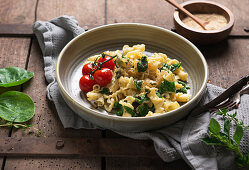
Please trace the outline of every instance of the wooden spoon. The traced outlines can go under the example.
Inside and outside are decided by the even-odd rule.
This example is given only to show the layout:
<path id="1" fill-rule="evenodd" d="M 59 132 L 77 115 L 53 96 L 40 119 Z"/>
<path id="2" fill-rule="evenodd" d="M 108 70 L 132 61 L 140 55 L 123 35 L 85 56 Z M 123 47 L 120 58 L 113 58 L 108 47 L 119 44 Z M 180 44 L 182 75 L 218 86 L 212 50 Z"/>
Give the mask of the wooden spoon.
<path id="1" fill-rule="evenodd" d="M 205 25 L 209 24 L 207 23 L 209 22 L 204 22 L 204 21 L 198 18 L 193 15 L 187 10 L 181 6 L 174 0 L 164 0 L 168 2 L 175 7 L 191 18 L 197 23 L 205 30 L 206 30 Z"/>

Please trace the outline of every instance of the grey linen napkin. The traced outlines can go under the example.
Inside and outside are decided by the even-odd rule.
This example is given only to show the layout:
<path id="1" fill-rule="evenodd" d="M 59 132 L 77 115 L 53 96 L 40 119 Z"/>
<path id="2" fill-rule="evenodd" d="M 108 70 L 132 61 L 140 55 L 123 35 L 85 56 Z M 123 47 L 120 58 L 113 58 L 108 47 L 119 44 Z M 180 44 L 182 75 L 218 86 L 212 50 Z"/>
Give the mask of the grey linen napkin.
<path id="1" fill-rule="evenodd" d="M 170 162 L 182 158 L 187 162 L 192 169 L 236 169 L 233 159 L 235 155 L 220 148 L 208 146 L 199 140 L 201 139 L 199 138 L 206 137 L 210 118 L 214 117 L 219 120 L 221 124 L 223 122 L 219 116 L 206 112 L 197 117 L 189 116 L 186 120 L 182 120 L 168 127 L 156 130 L 138 133 L 123 133 L 115 132 L 134 139 L 139 139 L 143 140 L 150 139 L 154 142 L 155 149 L 159 156 L 166 162 Z M 38 21 L 33 24 L 33 30 L 37 38 L 43 54 L 45 69 L 45 77 L 49 84 L 47 88 L 47 95 L 50 100 L 54 102 L 60 119 L 65 128 L 73 128 L 77 129 L 81 128 L 90 129 L 102 129 L 102 128 L 84 120 L 71 110 L 66 104 L 59 92 L 55 76 L 55 66 L 58 55 L 64 46 L 72 39 L 78 35 L 84 33 L 84 29 L 78 26 L 78 24 L 74 17 L 68 16 L 62 16 L 45 22 L 41 21 Z M 249 122 L 249 114 L 247 114 L 249 110 L 249 95 L 243 95 L 239 109 L 237 110 L 239 119 L 243 119 L 247 125 Z M 222 88 L 209 84 L 208 85 L 205 94 L 200 104 L 203 104 L 211 100 L 224 91 Z M 247 132 L 243 138 L 241 146 L 244 153 L 247 153 L 249 149 L 248 144 L 249 136 Z M 234 109 L 231 113 L 235 111 Z"/>

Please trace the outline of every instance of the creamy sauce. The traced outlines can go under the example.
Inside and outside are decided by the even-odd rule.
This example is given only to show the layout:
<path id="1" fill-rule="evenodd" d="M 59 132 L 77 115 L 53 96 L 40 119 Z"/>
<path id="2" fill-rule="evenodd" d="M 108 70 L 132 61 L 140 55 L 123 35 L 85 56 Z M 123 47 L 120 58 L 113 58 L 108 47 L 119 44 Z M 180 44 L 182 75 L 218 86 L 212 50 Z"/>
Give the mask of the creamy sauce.
<path id="1" fill-rule="evenodd" d="M 225 17 L 223 15 L 215 14 L 195 14 L 193 15 L 197 17 L 207 23 L 209 23 L 204 27 L 208 30 L 218 30 L 226 26 L 227 25 L 227 21 Z M 188 26 L 194 29 L 201 30 L 205 30 L 202 27 L 189 17 L 187 17 L 183 19 L 182 22 Z"/>

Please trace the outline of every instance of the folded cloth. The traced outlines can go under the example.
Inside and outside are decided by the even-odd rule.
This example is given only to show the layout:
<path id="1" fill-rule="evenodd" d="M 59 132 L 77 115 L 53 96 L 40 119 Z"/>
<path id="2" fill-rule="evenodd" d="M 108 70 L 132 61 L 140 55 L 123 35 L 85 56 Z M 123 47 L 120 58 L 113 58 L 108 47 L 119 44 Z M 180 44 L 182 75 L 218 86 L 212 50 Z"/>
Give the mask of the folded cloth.
<path id="1" fill-rule="evenodd" d="M 143 139 L 141 140 L 151 139 L 154 143 L 155 150 L 162 159 L 166 162 L 170 162 L 182 158 L 186 161 L 191 168 L 196 169 L 236 169 L 234 162 L 234 155 L 230 152 L 204 144 L 200 139 L 207 136 L 208 125 L 211 117 L 214 117 L 219 120 L 220 124 L 223 122 L 219 116 L 207 112 L 195 117 L 190 115 L 187 119 L 177 122 L 173 125 L 156 130 L 138 133 L 123 133 L 115 132 L 134 139 Z M 78 24 L 74 17 L 68 16 L 62 16 L 45 22 L 38 21 L 33 24 L 33 30 L 37 38 L 44 57 L 45 73 L 45 77 L 49 84 L 47 88 L 47 95 L 50 100 L 54 102 L 60 119 L 65 128 L 73 128 L 77 129 L 81 128 L 92 129 L 103 129 L 81 118 L 68 107 L 59 92 L 55 76 L 55 64 L 58 56 L 63 47 L 72 39 L 78 35 L 84 33 L 84 29 L 78 26 Z M 239 109 L 237 109 L 237 117 L 244 120 L 245 124 L 249 124 L 249 114 L 242 114 L 244 113 L 248 113 L 249 109 L 249 95 L 243 95 Z M 208 83 L 205 95 L 199 104 L 203 104 L 211 100 L 224 91 L 222 88 L 209 84 Z M 249 137 L 247 132 L 242 139 L 241 145 L 243 153 L 248 153 L 248 141 Z"/>

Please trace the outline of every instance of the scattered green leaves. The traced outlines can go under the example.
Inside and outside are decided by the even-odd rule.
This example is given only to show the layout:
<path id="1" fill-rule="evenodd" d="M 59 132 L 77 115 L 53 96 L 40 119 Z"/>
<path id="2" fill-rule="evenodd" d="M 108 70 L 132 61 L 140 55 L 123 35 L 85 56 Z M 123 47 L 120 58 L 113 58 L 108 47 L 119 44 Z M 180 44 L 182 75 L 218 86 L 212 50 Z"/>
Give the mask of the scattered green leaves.
<path id="1" fill-rule="evenodd" d="M 24 83 L 31 79 L 34 75 L 34 73 L 32 72 L 30 72 L 21 68 L 15 67 L 8 67 L 6 68 L 0 69 L 0 87 L 10 87 L 19 85 Z"/>
<path id="2" fill-rule="evenodd" d="M 146 116 L 148 114 L 149 110 L 149 108 L 147 104 L 142 104 L 144 105 L 139 105 L 136 109 L 137 116 L 142 117 Z"/>
<path id="3" fill-rule="evenodd" d="M 34 103 L 31 98 L 27 95 L 21 92 L 15 91 L 8 91 L 0 95 L 0 117 L 5 120 L 13 122 L 25 122 L 31 119 L 34 115 L 35 108 Z"/>
<path id="4" fill-rule="evenodd" d="M 116 115 L 121 116 L 123 115 L 123 108 L 121 104 L 118 103 L 120 102 L 115 102 L 114 104 L 114 108 L 117 109 Z"/>
<path id="5" fill-rule="evenodd" d="M 134 83 L 136 87 L 137 91 L 141 91 L 143 81 L 141 80 L 135 80 L 134 78 Z"/>
<path id="6" fill-rule="evenodd" d="M 164 79 L 160 85 L 159 89 L 159 93 L 161 94 L 167 92 L 176 92 L 175 82 L 174 84 L 174 82 L 170 82 Z"/>
<path id="7" fill-rule="evenodd" d="M 219 145 L 223 146 L 232 151 L 236 153 L 236 157 L 235 159 L 238 165 L 244 167 L 249 168 L 249 152 L 245 157 L 242 153 L 240 147 L 240 142 L 243 136 L 244 132 L 249 127 L 244 125 L 243 121 L 239 121 L 236 117 L 237 113 L 232 114 L 228 114 L 226 109 L 223 109 L 218 112 L 215 114 L 223 116 L 224 122 L 224 128 L 223 132 L 221 132 L 221 128 L 219 122 L 213 118 L 210 119 L 209 127 L 208 128 L 209 130 L 208 137 L 200 139 L 208 145 Z M 233 138 L 230 137 L 230 128 L 232 124 L 233 123 L 234 123 L 236 129 L 233 135 Z"/>
<path id="8" fill-rule="evenodd" d="M 162 64 L 162 68 L 160 68 L 160 72 L 162 70 L 169 71 L 169 69 L 172 73 L 173 72 L 181 66 L 181 62 L 180 62 L 176 64 L 169 65 L 165 63 Z"/>
<path id="9" fill-rule="evenodd" d="M 121 73 L 122 72 L 118 71 L 117 70 L 115 78 L 118 79 L 121 77 Z M 115 61 L 116 61 L 116 60 L 115 59 Z"/>
<path id="10" fill-rule="evenodd" d="M 132 97 L 134 97 L 136 102 L 140 104 L 141 104 L 145 101 L 150 99 L 148 97 L 147 94 L 143 95 L 140 95 L 140 96 L 136 94 Z"/>
<path id="11" fill-rule="evenodd" d="M 111 92 L 110 92 L 109 88 L 104 88 L 99 92 L 102 94 L 111 94 Z"/>
<path id="12" fill-rule="evenodd" d="M 126 111 L 130 114 L 131 114 L 132 118 L 133 117 L 137 116 L 135 111 L 129 107 L 127 106 L 123 106 Z"/>
<path id="13" fill-rule="evenodd" d="M 187 90 L 191 88 L 185 85 L 187 84 L 181 81 L 179 81 L 177 82 L 183 86 L 183 88 L 176 90 L 177 94 L 179 92 L 183 93 L 187 93 Z"/>
<path id="14" fill-rule="evenodd" d="M 170 70 L 173 72 L 181 66 L 181 62 L 179 62 L 179 63 L 171 65 L 170 66 Z"/>
<path id="15" fill-rule="evenodd" d="M 141 59 L 137 64 L 138 73 L 139 72 L 145 72 L 148 68 L 148 63 L 147 56 L 142 56 Z"/>

